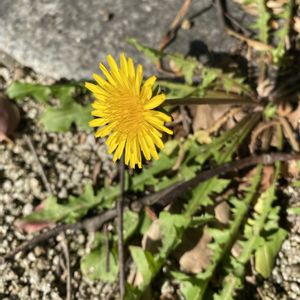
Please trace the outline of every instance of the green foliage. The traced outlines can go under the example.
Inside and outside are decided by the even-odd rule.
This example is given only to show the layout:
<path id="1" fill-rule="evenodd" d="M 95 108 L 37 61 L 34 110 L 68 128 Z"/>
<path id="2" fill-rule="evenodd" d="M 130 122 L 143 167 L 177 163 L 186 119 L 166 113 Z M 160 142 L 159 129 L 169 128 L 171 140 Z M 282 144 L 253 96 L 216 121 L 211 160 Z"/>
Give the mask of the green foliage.
<path id="1" fill-rule="evenodd" d="M 181 272 L 175 272 L 174 270 L 171 274 L 180 284 L 180 291 L 181 293 L 184 297 L 184 299 L 194 300 L 198 300 L 202 298 L 202 294 L 203 284 L 202 280 L 200 280 L 193 276 L 191 276 Z"/>
<path id="2" fill-rule="evenodd" d="M 97 233 L 94 240 L 93 246 L 91 252 L 81 258 L 80 266 L 82 272 L 85 276 L 91 280 L 115 281 L 117 278 L 119 268 L 118 267 L 117 242 L 117 236 L 118 235 L 114 234 L 109 237 L 101 233 Z M 123 233 L 125 242 L 133 235 L 137 228 L 139 224 L 140 220 L 140 216 L 136 213 L 126 210 L 124 214 L 124 224 Z M 107 250 L 106 242 L 107 238 L 110 246 Z M 106 271 L 107 259 L 109 259 L 108 263 L 110 267 Z M 107 252 L 107 251 L 109 251 L 109 257 Z"/>
<path id="3" fill-rule="evenodd" d="M 279 27 L 274 33 L 274 38 L 278 41 L 274 41 L 277 42 L 276 48 L 274 49 L 272 53 L 273 55 L 273 59 L 274 63 L 280 64 L 282 60 L 285 55 L 286 51 L 285 42 L 286 44 L 286 38 L 289 34 L 290 29 L 292 21 L 293 4 L 293 0 L 288 0 L 287 3 L 283 4 L 282 3 L 282 7 L 283 11 L 274 17 L 278 21 L 279 25 Z"/>
<path id="4" fill-rule="evenodd" d="M 253 28 L 258 29 L 258 36 L 259 40 L 266 44 L 268 44 L 269 40 L 270 22 L 271 15 L 270 14 L 266 6 L 266 1 L 264 0 L 257 0 L 255 1 L 258 7 L 258 12 L 257 19 L 254 25 L 253 24 Z"/>
<path id="5" fill-rule="evenodd" d="M 100 203 L 103 199 L 100 194 L 95 196 L 92 186 L 88 183 L 85 187 L 84 191 L 79 197 L 69 196 L 69 197 L 66 203 L 58 204 L 58 199 L 54 196 L 50 196 L 43 202 L 43 206 L 41 210 L 36 211 L 25 217 L 25 221 L 35 221 L 33 222 L 42 221 L 52 221 L 56 222 L 59 221 L 63 221 L 67 223 L 73 223 L 77 220 L 85 215 L 90 208 Z"/>
<path id="6" fill-rule="evenodd" d="M 297 180 L 293 182 L 292 185 L 293 187 L 300 188 L 300 180 Z"/>
<path id="7" fill-rule="evenodd" d="M 81 270 L 84 276 L 91 280 L 101 280 L 111 282 L 117 280 L 118 270 L 118 259 L 117 252 L 115 248 L 111 249 L 106 249 L 105 242 L 105 237 L 98 233 L 97 240 L 98 238 L 98 243 L 94 247 L 89 254 L 85 255 L 81 260 L 80 265 Z M 106 268 L 107 262 L 107 257 L 109 260 L 109 269 Z M 109 251 L 109 253 L 106 252 Z"/>
<path id="8" fill-rule="evenodd" d="M 45 85 L 27 83 L 13 82 L 8 88 L 6 92 L 9 98 L 18 100 L 22 100 L 26 97 L 31 97 L 40 102 L 47 102 L 49 99 L 50 94 L 51 96 L 51 88 L 48 86 L 43 86 Z"/>
<path id="9" fill-rule="evenodd" d="M 88 122 L 91 118 L 90 113 L 91 113 L 91 109 L 90 105 L 80 105 L 75 101 L 74 96 L 76 88 L 72 85 L 54 85 L 50 86 L 35 84 L 13 82 L 7 90 L 7 94 L 11 99 L 22 100 L 26 97 L 31 97 L 36 100 L 45 104 L 45 109 L 40 118 L 40 121 L 44 127 L 45 130 L 51 132 L 64 132 L 70 130 L 71 125 L 75 123 L 79 130 L 84 130 L 88 131 L 92 130 L 88 127 Z M 53 107 L 47 103 L 52 98 L 56 98 L 59 102 L 59 107 Z"/>
<path id="10" fill-rule="evenodd" d="M 184 231 L 191 223 L 191 219 L 187 217 L 182 214 L 171 214 L 167 212 L 161 212 L 159 216 L 159 223 L 163 240 L 162 238 L 163 245 L 160 250 L 160 257 L 166 258 L 170 250 L 174 249 L 180 244 L 182 235 Z"/>
<path id="11" fill-rule="evenodd" d="M 176 67 L 180 69 L 186 82 L 185 84 L 168 82 L 164 81 L 159 81 L 160 86 L 167 89 L 167 94 L 168 98 L 200 97 L 203 97 L 215 90 L 222 90 L 225 92 L 217 94 L 219 98 L 227 94 L 228 93 L 232 93 L 237 95 L 244 94 L 251 96 L 251 91 L 248 85 L 244 83 L 244 78 L 237 77 L 232 73 L 224 73 L 221 69 L 206 67 L 192 57 L 186 57 L 180 54 L 165 53 L 143 45 L 137 41 L 131 39 L 130 42 L 137 50 L 141 51 L 153 61 L 157 63 L 160 59 L 165 58 L 175 63 Z M 200 74 L 201 84 L 194 84 L 194 75 Z M 212 101 L 217 96 L 213 93 L 211 96 Z M 233 97 L 233 104 L 235 99 Z"/>
<path id="12" fill-rule="evenodd" d="M 139 272 L 141 273 L 143 280 L 143 281 L 140 287 L 142 289 L 146 288 L 150 283 L 152 279 L 159 269 L 160 265 L 160 262 L 156 260 L 152 254 L 152 253 L 146 251 L 139 247 L 135 246 L 130 246 L 130 252 L 133 259 L 137 267 Z"/>
<path id="13" fill-rule="evenodd" d="M 69 101 L 65 101 L 62 103 L 60 108 L 53 108 L 48 106 L 42 115 L 40 120 L 43 125 L 45 130 L 49 132 L 65 132 L 69 130 L 72 124 L 76 124 L 79 130 L 85 130 L 89 131 L 92 130 L 88 127 L 88 123 L 91 119 L 91 108 L 88 106 L 83 106 L 77 103 L 72 99 Z"/>
<path id="14" fill-rule="evenodd" d="M 268 278 L 271 274 L 272 270 L 274 266 L 275 259 L 281 247 L 281 246 L 287 235 L 287 231 L 281 228 L 278 228 L 275 232 L 275 233 L 269 235 L 267 240 L 264 240 L 261 246 L 256 250 L 255 255 L 255 268 L 257 272 L 261 274 L 264 278 Z"/>
<path id="15" fill-rule="evenodd" d="M 272 119 L 276 114 L 277 113 L 277 109 L 276 105 L 272 104 L 274 103 L 269 103 L 264 109 L 264 118 L 265 116 L 266 120 L 268 120 Z"/>
<path id="16" fill-rule="evenodd" d="M 184 211 L 182 214 L 172 214 L 165 212 L 160 212 L 159 219 L 160 229 L 163 236 L 162 240 L 163 244 L 159 252 L 155 257 L 139 248 L 138 252 L 139 258 L 142 262 L 139 262 L 137 258 L 133 258 L 137 265 L 139 263 L 144 267 L 140 267 L 140 272 L 146 272 L 147 268 L 151 271 L 146 274 L 143 274 L 146 284 L 140 287 L 141 291 L 145 289 L 164 264 L 169 255 L 178 245 L 181 241 L 185 229 L 195 225 L 193 221 L 193 216 L 199 209 L 199 208 L 207 205 L 207 199 L 211 199 L 211 195 L 221 193 L 227 186 L 229 181 L 223 179 L 213 178 L 200 184 L 195 188 L 193 189 L 192 196 L 188 201 Z M 216 144 L 212 143 L 209 149 L 213 149 L 215 145 L 222 147 L 222 152 L 212 151 L 208 151 L 207 146 L 189 147 L 190 151 L 186 158 L 185 163 L 198 156 L 204 155 L 206 159 L 214 157 L 218 163 L 223 163 L 229 160 L 243 140 L 249 133 L 258 120 L 257 116 L 253 114 L 253 116 L 244 120 L 233 129 L 226 134 L 226 139 L 224 138 L 216 139 Z M 199 291 L 199 286 L 195 287 L 192 285 L 194 292 Z M 203 278 L 198 278 L 197 280 L 203 281 Z M 201 294 L 205 289 L 205 288 L 201 288 Z M 190 286 L 186 282 L 184 286 Z M 188 142 L 192 143 L 193 139 Z M 204 286 L 205 287 L 206 283 L 205 281 Z"/>
<path id="17" fill-rule="evenodd" d="M 274 260 L 280 248 L 282 242 L 286 235 L 286 231 L 280 228 L 278 224 L 279 214 L 279 208 L 273 206 L 274 201 L 276 198 L 275 193 L 275 189 L 279 174 L 280 165 L 276 164 L 276 173 L 274 177 L 273 182 L 267 190 L 261 194 L 256 203 L 253 214 L 248 218 L 244 228 L 243 239 L 239 241 L 241 248 L 241 254 L 237 257 L 230 256 L 230 264 L 226 268 L 226 272 L 227 274 L 223 280 L 223 286 L 219 294 L 215 296 L 214 300 L 227 300 L 234 299 L 235 291 L 243 287 L 243 280 L 247 264 L 248 264 L 254 252 L 255 255 L 255 268 L 261 275 L 267 278 L 270 274 L 273 266 Z"/>

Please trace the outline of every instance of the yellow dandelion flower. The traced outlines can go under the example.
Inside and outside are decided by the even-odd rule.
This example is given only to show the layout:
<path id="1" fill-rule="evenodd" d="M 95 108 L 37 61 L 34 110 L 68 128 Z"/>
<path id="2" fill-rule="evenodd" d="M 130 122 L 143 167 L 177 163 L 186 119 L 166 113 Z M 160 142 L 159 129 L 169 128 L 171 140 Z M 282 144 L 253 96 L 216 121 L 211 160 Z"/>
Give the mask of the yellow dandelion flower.
<path id="1" fill-rule="evenodd" d="M 96 73 L 92 75 L 98 84 L 86 83 L 86 87 L 93 93 L 96 99 L 92 105 L 94 109 L 91 114 L 97 118 L 89 122 L 89 126 L 94 127 L 100 127 L 95 134 L 96 137 L 102 137 L 109 136 L 106 141 L 109 154 L 114 152 L 113 161 L 119 160 L 122 155 L 125 151 L 125 164 L 133 168 L 137 165 L 140 169 L 142 165 L 142 153 L 146 160 L 159 158 L 156 147 L 162 149 L 164 145 L 162 141 L 162 132 L 173 134 L 171 130 L 164 126 L 164 123 L 171 121 L 171 117 L 160 111 L 154 109 L 161 105 L 165 99 L 165 94 L 153 95 L 153 87 L 156 80 L 156 76 L 152 76 L 143 83 L 143 68 L 139 64 L 135 70 L 132 58 L 126 58 L 124 54 L 120 54 L 120 67 L 111 55 L 106 56 L 110 70 L 109 70 L 100 62 L 100 68 L 106 79 L 104 79 Z"/>

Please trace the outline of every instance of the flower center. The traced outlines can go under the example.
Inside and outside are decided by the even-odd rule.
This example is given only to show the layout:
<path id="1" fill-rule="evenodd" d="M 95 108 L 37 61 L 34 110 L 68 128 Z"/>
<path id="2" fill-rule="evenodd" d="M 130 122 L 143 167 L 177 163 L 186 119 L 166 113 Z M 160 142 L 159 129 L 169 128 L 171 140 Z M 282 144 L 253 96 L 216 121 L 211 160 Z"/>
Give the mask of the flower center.
<path id="1" fill-rule="evenodd" d="M 118 102 L 116 114 L 114 114 L 115 120 L 111 120 L 119 122 L 118 127 L 122 133 L 127 134 L 131 132 L 137 132 L 139 128 L 144 120 L 143 113 L 144 110 L 142 100 L 138 96 L 132 95 L 126 95 L 119 97 Z"/>

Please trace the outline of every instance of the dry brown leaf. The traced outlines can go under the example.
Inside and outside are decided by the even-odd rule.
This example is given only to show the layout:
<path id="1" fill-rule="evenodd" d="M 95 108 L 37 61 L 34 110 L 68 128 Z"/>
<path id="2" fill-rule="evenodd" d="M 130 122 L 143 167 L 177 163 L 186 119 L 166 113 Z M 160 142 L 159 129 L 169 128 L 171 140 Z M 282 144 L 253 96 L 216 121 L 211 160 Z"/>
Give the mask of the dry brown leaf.
<path id="1" fill-rule="evenodd" d="M 299 33 L 300 33 L 300 18 L 298 17 L 294 17 L 294 30 Z"/>
<path id="2" fill-rule="evenodd" d="M 282 125 L 284 136 L 286 137 L 290 144 L 292 148 L 295 152 L 299 152 L 300 151 L 300 147 L 299 144 L 294 135 L 294 133 L 291 127 L 289 122 L 285 119 L 287 118 L 279 117 L 278 118 L 279 120 L 281 125 Z"/>
<path id="3" fill-rule="evenodd" d="M 277 111 L 278 115 L 282 117 L 286 117 L 288 115 L 292 113 L 292 107 L 290 103 L 282 103 L 277 106 Z"/>
<path id="4" fill-rule="evenodd" d="M 101 171 L 102 163 L 103 162 L 99 161 L 94 165 L 92 176 L 92 177 L 93 184 L 96 184 L 98 176 L 99 175 Z"/>
<path id="5" fill-rule="evenodd" d="M 300 104 L 298 104 L 297 108 L 293 111 L 289 113 L 288 118 L 289 121 L 293 128 L 293 129 L 297 130 L 299 125 L 300 117 Z"/>
<path id="6" fill-rule="evenodd" d="M 179 260 L 180 268 L 183 271 L 191 273 L 196 274 L 204 270 L 208 267 L 212 253 L 211 249 L 208 246 L 211 241 L 212 241 L 212 237 L 204 230 L 203 233 L 202 233 L 198 242 L 191 250 L 187 251 L 181 256 Z M 192 237 L 196 239 L 196 236 Z M 198 237 L 199 239 L 199 234 Z"/>
<path id="7" fill-rule="evenodd" d="M 263 190 L 265 190 L 270 187 L 271 183 L 273 182 L 274 168 L 273 166 L 264 166 L 263 168 L 261 184 Z"/>
<path id="8" fill-rule="evenodd" d="M 200 129 L 205 130 L 213 126 L 220 117 L 222 116 L 230 109 L 231 105 L 200 105 L 198 106 L 197 106 L 194 112 L 193 125 L 193 131 L 195 132 Z"/>
<path id="9" fill-rule="evenodd" d="M 215 212 L 215 216 L 218 221 L 223 224 L 227 224 L 229 222 L 230 216 L 230 207 L 228 203 L 224 201 L 221 202 L 215 206 L 214 210 Z"/>
<path id="10" fill-rule="evenodd" d="M 151 252 L 152 253 L 154 253 L 158 251 L 159 247 L 163 246 L 162 245 L 162 238 L 159 225 L 159 221 L 158 219 L 154 221 L 153 221 L 146 233 L 144 235 L 142 241 L 142 247 L 143 249 Z"/>

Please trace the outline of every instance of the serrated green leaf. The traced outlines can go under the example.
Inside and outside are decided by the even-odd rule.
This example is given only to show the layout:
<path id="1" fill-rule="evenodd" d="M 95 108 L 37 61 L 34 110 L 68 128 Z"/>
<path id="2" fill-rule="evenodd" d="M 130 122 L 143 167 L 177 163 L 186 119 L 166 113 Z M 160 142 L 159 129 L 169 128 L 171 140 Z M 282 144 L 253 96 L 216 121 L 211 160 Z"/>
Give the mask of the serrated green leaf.
<path id="1" fill-rule="evenodd" d="M 125 290 L 124 300 L 139 300 L 142 294 L 141 290 L 140 290 L 136 287 L 131 285 L 131 284 L 126 283 Z"/>
<path id="2" fill-rule="evenodd" d="M 60 108 L 55 108 L 48 106 L 42 114 L 40 120 L 44 127 L 46 131 L 51 132 L 64 132 L 69 130 L 72 124 L 76 124 L 79 130 L 84 130 L 91 131 L 87 123 L 91 120 L 91 106 L 83 106 L 79 104 L 74 101 L 68 101 L 64 103 Z"/>
<path id="3" fill-rule="evenodd" d="M 9 98 L 18 100 L 22 100 L 25 97 L 29 96 L 34 98 L 35 100 L 43 102 L 47 102 L 51 93 L 51 91 L 50 87 L 38 84 L 24 83 L 17 82 L 13 82 L 8 88 L 6 92 Z"/>
<path id="4" fill-rule="evenodd" d="M 214 216 L 206 213 L 206 214 L 200 216 L 196 216 L 192 217 L 192 220 L 190 224 L 190 227 L 199 227 L 204 225 L 208 223 L 216 220 Z"/>
<path id="5" fill-rule="evenodd" d="M 256 1 L 258 8 L 259 13 L 255 22 L 252 27 L 259 30 L 258 35 L 259 40 L 266 44 L 268 44 L 269 39 L 270 25 L 269 23 L 271 18 L 271 15 L 268 10 L 266 6 L 266 1 L 264 0 L 256 0 Z"/>
<path id="6" fill-rule="evenodd" d="M 190 223 L 191 220 L 183 215 L 175 214 L 171 214 L 167 212 L 164 211 L 160 213 L 159 218 L 160 231 L 163 237 L 162 241 L 163 245 L 161 249 L 160 250 L 160 255 L 161 257 L 165 257 L 170 250 L 170 249 L 174 249 L 181 241 L 181 237 L 183 232 L 187 227 Z"/>
<path id="7" fill-rule="evenodd" d="M 199 67 L 199 63 L 195 58 L 189 57 L 184 57 L 184 56 L 180 54 L 176 54 L 170 55 L 171 54 L 168 55 L 171 59 L 181 71 L 184 77 L 186 82 L 190 85 L 192 85 L 193 81 L 193 76 L 195 69 Z"/>
<path id="8" fill-rule="evenodd" d="M 293 5 L 293 0 L 288 0 L 287 2 L 282 4 L 281 8 L 282 10 L 283 11 L 276 16 L 277 22 L 278 25 L 279 23 L 279 28 L 275 28 L 274 33 L 275 38 L 279 39 L 278 40 L 276 47 L 272 52 L 273 60 L 273 62 L 277 64 L 281 64 L 283 58 L 286 52 L 286 37 L 288 36 L 292 22 L 291 19 L 292 19 Z"/>
<path id="9" fill-rule="evenodd" d="M 58 203 L 57 197 L 51 196 L 43 203 L 43 207 L 42 209 L 32 213 L 24 218 L 27 221 L 54 221 L 54 222 L 62 220 L 67 223 L 72 223 L 86 214 L 89 209 L 94 206 L 102 200 L 94 195 L 93 189 L 90 183 L 85 186 L 84 192 L 78 197 L 70 196 L 69 197 L 67 202 L 62 204 Z"/>
<path id="10" fill-rule="evenodd" d="M 271 274 L 275 261 L 275 259 L 280 249 L 283 242 L 287 235 L 287 231 L 281 228 L 277 228 L 279 229 L 274 233 L 268 236 L 266 240 L 264 242 L 261 247 L 258 248 L 255 253 L 255 268 L 257 272 L 261 274 L 264 278 L 268 278 Z"/>
<path id="11" fill-rule="evenodd" d="M 141 283 L 141 288 L 144 287 L 148 286 L 150 284 L 151 280 L 156 273 L 159 267 L 159 262 L 155 260 L 155 259 L 151 253 L 142 249 L 143 248 L 135 246 L 131 246 L 129 247 L 131 255 L 137 267 L 139 272 L 141 273 L 143 280 L 142 285 Z"/>
<path id="12" fill-rule="evenodd" d="M 82 257 L 80 264 L 80 269 L 84 276 L 91 280 L 100 280 L 110 282 L 116 281 L 118 273 L 118 258 L 117 254 L 113 248 L 109 252 L 109 271 L 106 270 L 107 258 L 107 250 L 104 245 L 100 245 L 93 250 L 88 254 Z"/>
<path id="13" fill-rule="evenodd" d="M 145 46 L 140 43 L 135 39 L 134 38 L 130 38 L 126 41 L 128 41 L 128 43 L 135 47 L 137 50 L 142 52 L 148 57 L 152 60 L 153 63 L 158 63 L 160 58 L 161 59 L 164 55 L 165 54 L 161 51 L 148 47 Z"/>
<path id="14" fill-rule="evenodd" d="M 144 168 L 141 173 L 136 175 L 132 178 L 132 182 L 130 188 L 134 191 L 144 191 L 144 187 L 147 186 L 154 186 L 158 183 L 158 179 L 154 177 L 160 173 L 166 170 L 170 170 L 175 163 L 177 159 L 178 158 L 174 155 L 168 155 L 164 152 L 160 152 L 160 159 L 155 161 L 154 160 L 150 168 Z"/>
<path id="15" fill-rule="evenodd" d="M 139 223 L 139 214 L 136 213 L 129 210 L 126 210 L 124 214 L 124 222 L 123 226 L 124 236 L 124 241 L 125 241 L 130 237 L 131 237 L 137 228 L 137 227 Z"/>
<path id="16" fill-rule="evenodd" d="M 186 300 L 198 300 L 202 299 L 203 293 L 203 281 L 196 278 L 196 277 L 188 275 L 184 273 L 175 271 L 172 271 L 171 274 L 179 283 L 180 285 L 180 291 Z"/>

